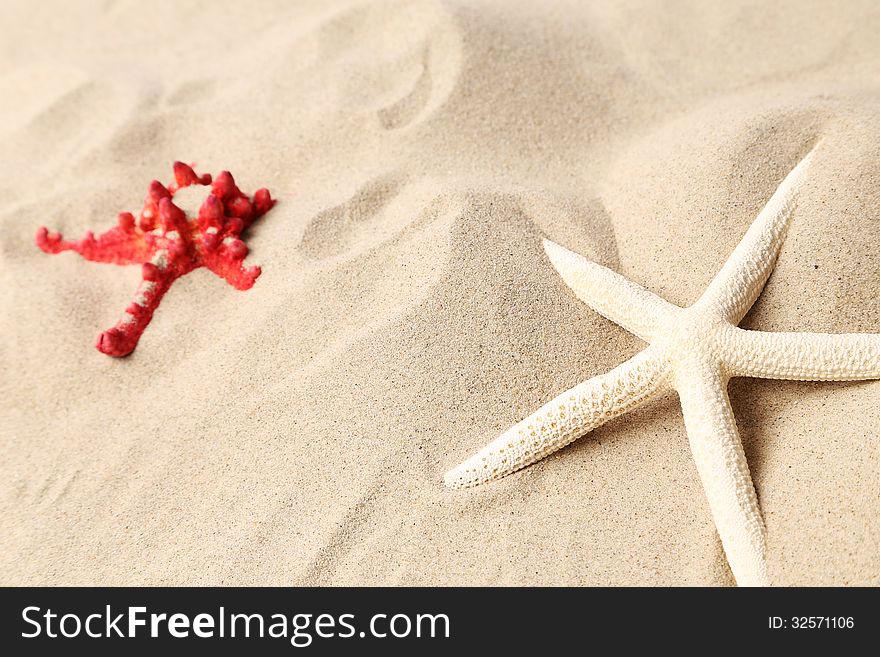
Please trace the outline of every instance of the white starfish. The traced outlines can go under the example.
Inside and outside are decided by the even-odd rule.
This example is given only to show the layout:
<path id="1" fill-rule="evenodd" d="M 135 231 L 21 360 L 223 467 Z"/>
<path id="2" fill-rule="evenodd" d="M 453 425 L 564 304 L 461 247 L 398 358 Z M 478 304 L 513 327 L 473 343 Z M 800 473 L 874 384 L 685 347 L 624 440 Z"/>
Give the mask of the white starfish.
<path id="1" fill-rule="evenodd" d="M 739 585 L 769 585 L 765 557 L 764 525 L 727 393 L 728 380 L 735 376 L 805 380 L 858 380 L 880 378 L 880 334 L 781 333 L 746 330 L 736 327 L 761 292 L 773 268 L 796 203 L 798 192 L 813 156 L 812 150 L 786 177 L 699 300 L 687 309 L 673 305 L 620 275 L 550 241 L 544 239 L 545 252 L 566 283 L 584 303 L 650 344 L 646 349 L 608 373 L 594 377 L 559 395 L 445 475 L 445 483 L 452 487 L 472 486 L 503 476 L 534 463 L 609 420 L 632 409 L 657 394 L 673 387 L 679 394 L 690 446 L 729 565 Z"/>

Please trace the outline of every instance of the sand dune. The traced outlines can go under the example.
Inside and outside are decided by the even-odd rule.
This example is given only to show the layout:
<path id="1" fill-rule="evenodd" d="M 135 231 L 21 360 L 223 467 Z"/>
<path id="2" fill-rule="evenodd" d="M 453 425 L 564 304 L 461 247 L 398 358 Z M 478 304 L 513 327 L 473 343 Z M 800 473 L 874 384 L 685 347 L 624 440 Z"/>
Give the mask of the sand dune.
<path id="1" fill-rule="evenodd" d="M 621 273 L 677 304 L 695 300 L 783 177 L 812 143 L 821 141 L 778 266 L 743 326 L 771 330 L 880 332 L 880 10 L 874 2 L 827 3 L 321 1 L 289 3 L 160 2 L 148 13 L 135 1 L 76 3 L 3 2 L 0 16 L 5 32 L 0 58 L 0 435 L 0 584 L 732 584 L 690 452 L 676 398 L 666 397 L 595 431 L 547 460 L 496 483 L 462 491 L 443 488 L 442 474 L 555 394 L 634 355 L 640 341 L 578 302 L 546 259 L 540 243 L 544 235 Z M 730 393 L 767 525 L 771 579 L 778 584 L 880 584 L 880 383 L 838 384 L 735 380 Z M 74 236 L 111 227 L 118 211 L 138 209 L 151 178 L 169 179 L 174 159 L 196 162 L 202 171 L 232 170 L 244 190 L 266 185 L 280 203 L 249 231 L 250 260 L 264 269 L 254 288 L 240 293 L 201 269 L 175 283 L 131 357 L 112 360 L 93 349 L 94 336 L 116 321 L 137 287 L 139 270 L 86 262 L 72 253 L 49 257 L 33 245 L 40 224 Z"/>

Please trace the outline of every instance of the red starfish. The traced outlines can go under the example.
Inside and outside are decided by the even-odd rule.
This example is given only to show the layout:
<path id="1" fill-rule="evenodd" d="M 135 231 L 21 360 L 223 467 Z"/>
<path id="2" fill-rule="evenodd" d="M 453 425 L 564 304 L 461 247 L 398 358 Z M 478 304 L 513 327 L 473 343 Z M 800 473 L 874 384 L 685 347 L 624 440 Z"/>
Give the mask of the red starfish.
<path id="1" fill-rule="evenodd" d="M 123 212 L 118 215 L 118 225 L 97 237 L 89 230 L 79 242 L 64 241 L 59 233 L 50 233 L 44 226 L 38 229 L 35 242 L 46 253 L 73 250 L 88 260 L 122 265 L 142 263 L 142 280 L 134 300 L 127 308 L 121 320 L 97 338 L 96 348 L 107 355 L 121 357 L 132 352 L 164 295 L 175 280 L 195 269 L 204 266 L 240 290 L 250 289 L 261 272 L 259 267 L 243 267 L 243 261 L 248 252 L 246 244 L 239 238 L 243 231 L 275 204 L 266 188 L 256 190 L 252 200 L 238 189 L 229 171 L 222 171 L 213 182 L 210 173 L 199 176 L 186 164 L 175 162 L 173 166 L 175 182 L 166 187 L 154 180 L 151 184 L 142 210 L 137 219 L 132 213 Z M 171 200 L 178 190 L 193 184 L 211 186 L 211 190 L 200 209 L 197 218 L 192 219 Z"/>

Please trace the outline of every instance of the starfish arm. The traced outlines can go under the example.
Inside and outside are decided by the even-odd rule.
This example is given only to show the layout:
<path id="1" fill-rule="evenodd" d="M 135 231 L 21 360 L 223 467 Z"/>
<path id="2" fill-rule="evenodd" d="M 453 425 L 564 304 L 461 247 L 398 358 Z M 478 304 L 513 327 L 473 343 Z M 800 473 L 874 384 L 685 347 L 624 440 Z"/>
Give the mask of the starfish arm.
<path id="1" fill-rule="evenodd" d="M 544 239 L 544 248 L 552 264 L 568 286 L 573 290 L 578 298 L 600 314 L 646 341 L 651 342 L 681 309 L 619 274 L 549 240 Z"/>
<path id="2" fill-rule="evenodd" d="M 96 348 L 103 353 L 116 357 L 124 357 L 131 353 L 137 345 L 140 338 L 151 319 L 162 298 L 177 277 L 171 274 L 157 277 L 149 276 L 154 280 L 148 280 L 149 272 L 155 270 L 145 266 L 145 276 L 138 288 L 135 298 L 127 308 L 122 318 L 111 328 L 100 334 L 96 342 Z"/>
<path id="3" fill-rule="evenodd" d="M 743 586 L 769 585 L 765 559 L 764 527 L 755 491 L 727 393 L 727 379 L 718 366 L 707 363 L 697 363 L 695 368 L 689 368 L 680 374 L 676 381 L 691 449 L 727 559 L 738 585 Z"/>
<path id="4" fill-rule="evenodd" d="M 90 261 L 123 265 L 141 263 L 149 259 L 151 250 L 143 232 L 136 228 L 125 228 L 117 225 L 97 237 L 89 230 L 82 239 L 75 241 L 64 240 L 61 234 L 50 232 L 42 226 L 37 232 L 36 243 L 46 253 L 54 254 L 65 251 L 73 251 Z"/>
<path id="5" fill-rule="evenodd" d="M 716 309 L 733 324 L 739 323 L 757 299 L 773 269 L 795 207 L 800 189 L 805 179 L 814 151 L 812 149 L 784 179 L 748 230 L 725 264 L 712 281 L 698 303 Z"/>
<path id="6" fill-rule="evenodd" d="M 504 476 L 529 465 L 560 449 L 591 430 L 635 407 L 662 389 L 666 371 L 665 361 L 655 347 L 649 347 L 608 373 L 592 378 L 559 395 L 530 416 L 515 425 L 467 460 L 446 473 L 444 479 L 446 485 L 455 488 L 477 485 Z"/>
<path id="7" fill-rule="evenodd" d="M 776 379 L 844 381 L 880 379 L 880 334 L 835 334 L 753 331 L 732 327 L 725 333 L 722 343 L 723 358 L 732 375 Z"/>
<path id="8" fill-rule="evenodd" d="M 230 257 L 229 254 L 215 252 L 204 255 L 204 264 L 211 271 L 228 282 L 232 286 L 239 290 L 247 290 L 251 288 L 261 273 L 261 268 L 257 266 L 244 267 L 243 262 L 243 256 L 239 258 Z"/>

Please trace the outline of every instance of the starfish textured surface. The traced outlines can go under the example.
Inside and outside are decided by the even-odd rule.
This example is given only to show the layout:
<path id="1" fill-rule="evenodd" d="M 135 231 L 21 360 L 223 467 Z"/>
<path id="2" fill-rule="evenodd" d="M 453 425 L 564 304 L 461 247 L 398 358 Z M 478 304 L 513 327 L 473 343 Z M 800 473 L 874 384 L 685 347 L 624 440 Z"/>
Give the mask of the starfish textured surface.
<path id="1" fill-rule="evenodd" d="M 91 261 L 119 264 L 142 264 L 142 281 L 135 298 L 116 325 L 100 334 L 96 342 L 97 349 L 110 356 L 123 357 L 133 351 L 163 297 L 175 280 L 199 267 L 207 268 L 241 291 L 250 289 L 261 272 L 259 266 L 243 267 L 248 247 L 240 238 L 242 232 L 276 203 L 265 188 L 256 191 L 252 200 L 239 189 L 228 171 L 221 172 L 213 182 L 210 174 L 197 175 L 189 165 L 176 161 L 173 166 L 175 181 L 167 187 L 155 180 L 151 183 L 142 210 L 137 218 L 130 212 L 118 214 L 118 225 L 96 238 L 90 230 L 80 241 L 64 241 L 61 235 L 40 227 L 35 241 L 43 251 L 53 254 L 70 250 Z M 177 190 L 194 185 L 212 186 L 196 218 L 190 218 L 172 201 Z"/>
<path id="2" fill-rule="evenodd" d="M 559 395 L 444 476 L 448 487 L 472 486 L 507 475 L 535 462 L 661 392 L 674 388 L 679 395 L 692 454 L 731 570 L 739 585 L 769 585 L 765 555 L 765 528 L 727 392 L 728 380 L 735 375 L 779 379 L 848 381 L 880 378 L 880 334 L 831 334 L 766 332 L 740 329 L 737 325 L 759 296 L 775 264 L 815 148 L 786 177 L 702 296 L 691 306 L 683 309 L 662 299 L 620 275 L 545 239 L 546 254 L 565 282 L 584 303 L 650 344 L 645 350 L 608 373 L 594 377 Z"/>

